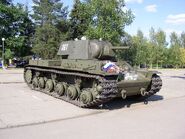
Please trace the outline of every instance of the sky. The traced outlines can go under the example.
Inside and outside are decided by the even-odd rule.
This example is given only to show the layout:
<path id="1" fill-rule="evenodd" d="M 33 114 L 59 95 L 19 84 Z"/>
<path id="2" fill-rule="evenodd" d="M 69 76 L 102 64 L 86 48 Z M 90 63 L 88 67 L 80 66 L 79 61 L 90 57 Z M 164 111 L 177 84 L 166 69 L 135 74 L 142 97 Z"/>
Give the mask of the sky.
<path id="1" fill-rule="evenodd" d="M 125 27 L 125 29 L 129 34 L 134 35 L 136 34 L 138 29 L 139 29 L 143 32 L 146 37 L 148 37 L 149 31 L 152 26 L 157 31 L 159 28 L 165 31 L 167 36 L 167 40 L 169 40 L 169 34 L 174 31 L 175 32 L 180 35 L 184 30 L 185 33 L 185 1 L 183 0 L 125 0 L 126 4 L 126 9 L 131 9 L 134 15 L 135 15 L 135 19 L 131 25 Z M 20 3 L 27 4 L 30 8 L 32 4 L 32 0 L 13 0 L 14 4 L 18 2 Z M 73 4 L 73 0 L 61 0 L 61 2 L 63 2 L 65 6 L 69 6 L 69 10 L 72 8 Z"/>

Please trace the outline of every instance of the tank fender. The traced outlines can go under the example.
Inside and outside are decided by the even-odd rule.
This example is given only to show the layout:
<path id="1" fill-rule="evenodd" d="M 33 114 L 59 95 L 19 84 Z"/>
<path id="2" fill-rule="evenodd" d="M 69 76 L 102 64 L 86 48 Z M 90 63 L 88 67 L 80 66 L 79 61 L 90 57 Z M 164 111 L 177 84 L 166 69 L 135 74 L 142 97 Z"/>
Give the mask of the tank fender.
<path id="1" fill-rule="evenodd" d="M 157 71 L 147 71 L 147 73 L 146 77 L 148 78 L 152 78 L 153 75 L 156 75 L 160 73 Z"/>
<path id="2" fill-rule="evenodd" d="M 144 70 L 137 70 L 138 73 L 143 74 L 146 78 L 151 79 L 153 75 L 156 75 L 160 73 L 161 72 L 156 71 L 152 71 Z"/>

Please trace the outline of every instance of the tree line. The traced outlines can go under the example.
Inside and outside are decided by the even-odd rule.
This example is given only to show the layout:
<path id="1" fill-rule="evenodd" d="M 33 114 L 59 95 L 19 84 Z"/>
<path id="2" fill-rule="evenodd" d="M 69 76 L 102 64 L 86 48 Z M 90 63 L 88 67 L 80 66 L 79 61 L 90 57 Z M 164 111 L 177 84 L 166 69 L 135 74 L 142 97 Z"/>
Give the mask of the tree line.
<path id="1" fill-rule="evenodd" d="M 185 34 L 184 32 L 179 35 L 174 32 L 170 33 L 170 44 L 166 40 L 166 33 L 161 29 L 155 30 L 152 27 L 149 31 L 149 37 L 145 37 L 142 31 L 138 30 L 136 35 L 132 36 L 125 32 L 125 27 L 134 21 L 134 16 L 131 10 L 126 10 L 125 0 L 74 0 L 73 8 L 69 11 L 68 7 L 65 6 L 61 0 L 34 0 L 31 13 L 26 5 L 17 4 L 13 4 L 12 0 L 0 0 L 0 34 L 1 38 L 6 38 L 5 42 L 6 48 L 5 55 L 7 59 L 15 57 L 23 57 L 34 54 L 44 59 L 49 59 L 56 58 L 56 54 L 59 47 L 59 42 L 67 40 L 72 40 L 85 36 L 90 39 L 101 39 L 110 41 L 114 45 L 127 45 L 131 47 L 127 50 L 122 52 L 118 51 L 116 54 L 118 58 L 123 59 L 129 62 L 133 65 L 139 66 L 160 67 L 164 66 L 181 67 L 185 66 Z"/>
<path id="2" fill-rule="evenodd" d="M 166 32 L 161 29 L 155 30 L 152 27 L 149 31 L 149 37 L 145 37 L 142 31 L 138 30 L 136 35 L 133 36 L 127 35 L 126 43 L 130 46 L 129 50 L 119 54 L 120 57 L 130 62 L 134 65 L 141 67 L 143 67 L 141 66 L 153 68 L 153 67 L 170 68 L 174 68 L 185 67 L 185 32 L 182 32 L 180 35 L 174 32 L 171 33 L 169 37 L 170 41 L 171 42 L 167 42 Z"/>

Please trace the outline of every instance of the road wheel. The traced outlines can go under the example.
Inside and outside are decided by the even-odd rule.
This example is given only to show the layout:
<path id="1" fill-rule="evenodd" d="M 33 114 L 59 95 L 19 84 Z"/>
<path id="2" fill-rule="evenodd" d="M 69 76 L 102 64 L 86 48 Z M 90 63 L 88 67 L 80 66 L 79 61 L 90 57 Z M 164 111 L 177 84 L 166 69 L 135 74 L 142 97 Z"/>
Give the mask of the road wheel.
<path id="1" fill-rule="evenodd" d="M 45 86 L 45 81 L 43 77 L 40 77 L 39 80 L 38 85 L 40 88 L 44 88 Z"/>
<path id="2" fill-rule="evenodd" d="M 32 79 L 32 71 L 31 70 L 27 70 L 25 73 L 25 80 L 27 83 L 31 83 Z"/>
<path id="3" fill-rule="evenodd" d="M 76 86 L 70 85 L 67 90 L 67 94 L 68 98 L 73 100 L 77 98 L 76 97 L 78 96 L 78 93 L 75 87 Z"/>
<path id="4" fill-rule="evenodd" d="M 85 90 L 81 92 L 83 93 L 80 94 L 80 101 L 84 103 L 85 104 L 90 103 L 93 99 L 92 93 L 88 91 Z"/>
<path id="5" fill-rule="evenodd" d="M 45 88 L 47 92 L 52 92 L 52 91 L 54 87 L 53 81 L 50 79 L 49 78 L 46 82 Z"/>
<path id="6" fill-rule="evenodd" d="M 62 83 L 58 83 L 55 87 L 55 91 L 59 96 L 63 96 L 65 92 L 65 90 L 64 85 Z"/>
<path id="7" fill-rule="evenodd" d="M 38 88 L 38 84 L 39 86 L 38 82 L 39 82 L 37 77 L 34 77 L 32 82 L 33 88 Z"/>

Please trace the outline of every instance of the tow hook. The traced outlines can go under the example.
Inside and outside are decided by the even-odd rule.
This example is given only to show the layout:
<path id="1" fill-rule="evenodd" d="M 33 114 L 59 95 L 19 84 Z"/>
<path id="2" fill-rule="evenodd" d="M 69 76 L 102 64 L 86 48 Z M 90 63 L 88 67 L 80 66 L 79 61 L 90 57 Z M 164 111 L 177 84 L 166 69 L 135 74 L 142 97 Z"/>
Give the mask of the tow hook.
<path id="1" fill-rule="evenodd" d="M 142 96 L 144 96 L 148 95 L 148 93 L 145 88 L 141 88 L 140 91 Z"/>
<path id="2" fill-rule="evenodd" d="M 125 99 L 126 99 L 127 95 L 126 94 L 126 90 L 122 89 L 121 94 L 122 98 Z"/>

